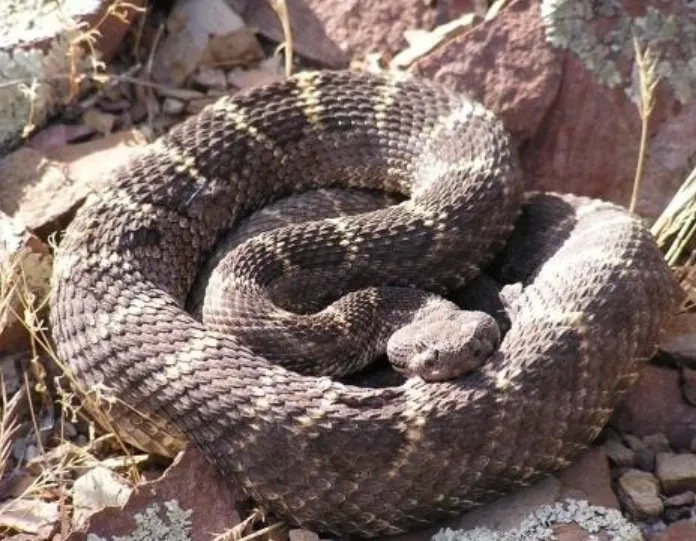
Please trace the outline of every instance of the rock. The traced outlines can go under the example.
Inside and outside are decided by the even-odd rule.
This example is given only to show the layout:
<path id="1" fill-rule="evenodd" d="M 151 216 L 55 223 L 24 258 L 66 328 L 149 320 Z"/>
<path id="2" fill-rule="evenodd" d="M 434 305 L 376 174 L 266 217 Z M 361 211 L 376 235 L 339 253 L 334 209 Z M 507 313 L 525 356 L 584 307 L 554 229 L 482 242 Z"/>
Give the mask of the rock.
<path id="1" fill-rule="evenodd" d="M 23 223 L 41 238 L 46 239 L 52 232 L 64 228 L 100 176 L 120 164 L 137 151 L 147 140 L 141 131 L 130 130 L 114 133 L 85 143 L 65 145 L 48 149 L 43 153 L 25 147 L 0 160 L 0 209 Z"/>
<path id="2" fill-rule="evenodd" d="M 13 396 L 20 388 L 23 382 L 23 368 L 21 364 L 25 356 L 26 352 L 17 352 L 13 353 L 5 353 L 0 356 L 0 374 L 6 396 Z"/>
<path id="3" fill-rule="evenodd" d="M 91 107 L 85 111 L 82 117 L 82 122 L 89 127 L 106 135 L 112 132 L 116 118 L 116 116 L 114 115 L 100 110 L 95 107 Z"/>
<path id="4" fill-rule="evenodd" d="M 689 453 L 676 454 L 674 453 L 658 453 L 656 457 L 656 464 L 655 473 L 662 485 L 663 490 L 666 495 L 673 495 L 687 490 L 696 491 L 696 455 Z"/>
<path id="5" fill-rule="evenodd" d="M 664 502 L 665 507 L 689 506 L 693 504 L 695 500 L 695 496 L 694 492 L 690 491 L 679 493 L 665 499 Z"/>
<path id="6" fill-rule="evenodd" d="M 634 465 L 635 459 L 635 452 L 618 441 L 610 439 L 603 446 L 605 452 L 614 465 L 621 467 L 629 467 Z"/>
<path id="7" fill-rule="evenodd" d="M 75 28 L 90 29 L 99 23 L 98 32 L 93 33 L 89 48 L 94 50 L 101 60 L 108 61 L 115 51 L 128 28 L 128 21 L 139 7 L 145 5 L 143 0 L 121 3 L 118 10 L 106 11 L 112 3 L 111 0 L 86 0 L 58 5 L 23 1 L 19 2 L 0 3 L 0 156 L 19 143 L 22 137 L 31 133 L 35 127 L 43 124 L 48 117 L 59 111 L 61 105 L 68 102 L 77 88 L 66 79 L 65 74 L 76 72 L 77 76 L 92 70 L 91 60 L 76 45 Z M 17 80 L 36 85 L 32 93 L 24 91 L 25 85 L 10 83 Z"/>
<path id="8" fill-rule="evenodd" d="M 39 456 L 39 450 L 37 446 L 32 444 L 28 445 L 27 445 L 25 453 L 25 459 L 27 462 L 31 461 Z"/>
<path id="9" fill-rule="evenodd" d="M 417 61 L 410 70 L 417 75 L 433 79 L 450 88 L 467 93 L 500 115 L 506 126 L 518 140 L 528 139 L 538 131 L 556 96 L 561 83 L 562 65 L 557 54 L 548 47 L 537 1 L 523 0 L 507 4 L 495 18 L 484 22 Z"/>
<path id="10" fill-rule="evenodd" d="M 97 467 L 75 479 L 72 491 L 72 500 L 75 508 L 73 518 L 74 527 L 79 528 L 90 514 L 108 507 L 122 507 L 128 499 L 132 491 L 120 477 L 113 472 L 103 467 Z"/>
<path id="11" fill-rule="evenodd" d="M 197 84 L 204 87 L 223 91 L 226 89 L 227 83 L 225 73 L 219 69 L 214 69 L 204 65 L 201 65 L 198 69 L 193 78 L 193 81 Z"/>
<path id="12" fill-rule="evenodd" d="M 661 515 L 664 509 L 664 505 L 660 497 L 660 486 L 658 481 L 652 474 L 636 470 L 629 470 L 620 477 L 618 481 L 618 487 L 619 497 L 626 507 L 629 513 L 634 517 L 638 519 L 644 519 Z"/>
<path id="13" fill-rule="evenodd" d="M 657 433 L 663 433 L 669 443 L 666 450 L 671 446 L 677 449 L 687 449 L 696 433 L 696 408 L 690 406 L 681 399 L 678 371 L 670 368 L 647 365 L 636 383 L 612 417 L 611 423 L 620 433 L 631 433 L 641 437 Z M 643 439 L 649 447 L 655 447 Z"/>
<path id="14" fill-rule="evenodd" d="M 674 507 L 666 508 L 662 516 L 667 523 L 675 522 L 682 519 L 691 517 L 691 506 L 681 506 L 679 507 Z"/>
<path id="15" fill-rule="evenodd" d="M 153 65 L 153 76 L 157 81 L 179 87 L 211 53 L 209 49 L 211 40 L 227 37 L 242 31 L 242 41 L 237 41 L 232 49 L 228 42 L 216 45 L 215 54 L 236 55 L 235 62 L 231 62 L 229 57 L 215 61 L 217 65 L 239 64 L 239 58 L 249 62 L 253 59 L 259 60 L 263 56 L 261 48 L 256 40 L 250 40 L 244 21 L 224 0 L 207 0 L 204 10 L 196 0 L 177 0 L 167 20 L 168 35 L 162 42 L 155 55 L 155 61 Z"/>
<path id="16" fill-rule="evenodd" d="M 632 434 L 623 434 L 623 440 L 634 453 L 634 463 L 636 467 L 644 471 L 652 472 L 654 470 L 655 458 L 655 450 L 649 447 L 638 437 Z"/>
<path id="17" fill-rule="evenodd" d="M 22 499 L 18 498 L 4 503 L 0 507 L 0 531 L 7 529 L 26 533 L 37 534 L 43 539 L 47 538 L 56 526 L 60 516 L 58 503 L 52 502 L 46 502 L 36 499 Z"/>
<path id="18" fill-rule="evenodd" d="M 74 424 L 68 421 L 64 420 L 62 424 L 63 437 L 70 439 L 74 439 L 77 435 L 78 431 Z"/>
<path id="19" fill-rule="evenodd" d="M 225 35 L 215 35 L 210 37 L 201 62 L 205 63 L 211 66 L 230 66 L 234 65 L 251 66 L 264 57 L 264 53 L 256 35 L 256 30 L 248 27 L 243 27 L 236 31 Z"/>
<path id="20" fill-rule="evenodd" d="M 138 539 L 154 538 L 161 539 L 209 539 L 211 532 L 223 532 L 241 522 L 236 509 L 238 496 L 193 446 L 189 446 L 186 450 L 178 455 L 174 462 L 159 479 L 142 483 L 133 491 L 123 507 L 108 507 L 85 517 L 80 529 L 70 534 L 65 541 L 85 541 L 96 536 L 107 539 L 128 536 Z"/>
<path id="21" fill-rule="evenodd" d="M 655 468 L 655 458 L 656 454 L 654 450 L 647 447 L 635 453 L 635 466 L 641 470 L 649 472 L 653 472 Z"/>
<path id="22" fill-rule="evenodd" d="M 91 135 L 94 131 L 94 129 L 84 124 L 68 124 L 54 122 L 41 129 L 28 140 L 24 146 L 24 148 L 32 149 L 42 153 L 53 148 L 60 147 L 70 143 L 78 139 Z"/>
<path id="23" fill-rule="evenodd" d="M 674 316 L 665 331 L 659 347 L 662 351 L 677 357 L 692 369 L 696 369 L 696 312 L 685 312 Z"/>
<path id="24" fill-rule="evenodd" d="M 205 98 L 191 100 L 187 103 L 186 108 L 186 112 L 191 115 L 199 113 L 202 109 L 218 100 L 218 97 L 207 97 Z"/>
<path id="25" fill-rule="evenodd" d="M 606 541 L 622 539 L 633 541 L 642 540 L 639 529 L 623 517 L 619 510 L 592 506 L 583 501 L 567 500 L 556 504 L 538 507 L 522 520 L 519 527 L 505 530 L 493 530 L 485 523 L 468 530 L 452 530 L 446 527 L 432 537 L 432 541 L 526 541 L 554 539 L 558 541 Z M 427 539 L 424 535 L 418 539 Z"/>
<path id="26" fill-rule="evenodd" d="M 653 541 L 690 541 L 696 539 L 696 523 L 686 520 L 682 520 L 672 524 L 663 532 L 662 532 L 655 537 Z"/>
<path id="27" fill-rule="evenodd" d="M 302 529 L 290 529 L 288 533 L 289 541 L 320 541 L 319 535 L 314 532 L 308 530 Z"/>
<path id="28" fill-rule="evenodd" d="M 684 366 L 681 371 L 681 389 L 684 400 L 691 406 L 696 406 L 696 370 L 685 367 Z"/>
<path id="29" fill-rule="evenodd" d="M 175 98 L 166 98 L 163 102 L 162 106 L 162 110 L 165 114 L 172 115 L 179 115 L 185 110 L 186 104 L 182 101 Z"/>
<path id="30" fill-rule="evenodd" d="M 26 437 L 20 437 L 16 438 L 12 444 L 12 455 L 16 462 L 21 463 L 25 460 L 27 444 L 27 440 Z"/>
<path id="31" fill-rule="evenodd" d="M 50 249 L 45 243 L 29 232 L 19 220 L 11 219 L 0 210 L 0 281 L 4 293 L 0 307 L 0 352 L 9 352 L 24 346 L 30 332 L 27 327 L 35 327 L 42 316 L 42 302 L 48 293 L 52 266 L 52 257 Z"/>
<path id="32" fill-rule="evenodd" d="M 651 449 L 657 453 L 660 452 L 670 452 L 671 450 L 669 441 L 663 433 L 657 432 L 658 433 L 649 434 L 644 437 L 643 441 L 647 447 Z"/>
<path id="33" fill-rule="evenodd" d="M 558 499 L 569 498 L 587 501 L 591 504 L 608 508 L 619 508 L 619 504 L 611 485 L 611 475 L 608 458 L 603 449 L 599 447 L 593 447 L 578 458 L 572 465 L 555 475 L 562 484 L 562 489 Z"/>
<path id="34" fill-rule="evenodd" d="M 629 448 L 635 452 L 641 451 L 646 448 L 646 444 L 638 437 L 632 434 L 624 434 L 622 436 L 623 440 Z"/>
<path id="35" fill-rule="evenodd" d="M 632 36 L 637 35 L 660 60 L 660 72 L 666 87 L 659 89 L 650 126 L 650 155 L 647 159 L 637 208 L 641 215 L 654 219 L 664 208 L 691 167 L 689 160 L 696 150 L 696 85 L 687 67 L 692 60 L 691 44 L 696 22 L 685 4 L 647 0 L 637 11 L 631 2 L 580 4 L 572 0 L 543 2 L 522 0 L 507 3 L 498 14 L 417 61 L 412 71 L 468 92 L 501 115 L 507 127 L 525 143 L 521 155 L 530 189 L 565 191 L 605 198 L 626 205 L 630 197 L 638 153 L 637 138 L 641 122 L 636 106 L 637 88 Z M 609 157 L 605 151 L 608 145 L 615 149 Z"/>
<path id="36" fill-rule="evenodd" d="M 521 525 L 524 519 L 541 507 L 553 505 L 561 496 L 563 487 L 560 481 L 555 477 L 551 476 L 536 483 L 524 489 L 514 492 L 495 501 L 488 505 L 473 510 L 463 515 L 457 523 L 457 529 L 465 531 L 479 527 L 483 527 L 496 531 L 505 531 L 517 528 Z"/>
<path id="37" fill-rule="evenodd" d="M 390 57 L 406 47 L 404 32 L 413 29 L 433 30 L 438 13 L 435 4 L 416 0 L 393 0 L 386 2 L 375 0 L 286 0 L 287 9 L 293 34 L 293 45 L 298 54 L 328 67 L 335 68 L 347 67 L 351 59 L 362 59 L 368 54 L 378 52 Z M 243 15 L 249 25 L 258 28 L 260 33 L 274 41 L 283 42 L 285 38 L 278 16 L 267 2 L 249 2 Z M 449 13 L 442 19 L 450 20 Z"/>
<path id="38" fill-rule="evenodd" d="M 229 85 L 239 89 L 244 89 L 281 80 L 284 76 L 284 70 L 280 63 L 280 57 L 274 56 L 266 59 L 262 61 L 257 69 L 253 69 L 244 70 L 237 68 L 230 71 L 227 75 L 227 81 Z"/>

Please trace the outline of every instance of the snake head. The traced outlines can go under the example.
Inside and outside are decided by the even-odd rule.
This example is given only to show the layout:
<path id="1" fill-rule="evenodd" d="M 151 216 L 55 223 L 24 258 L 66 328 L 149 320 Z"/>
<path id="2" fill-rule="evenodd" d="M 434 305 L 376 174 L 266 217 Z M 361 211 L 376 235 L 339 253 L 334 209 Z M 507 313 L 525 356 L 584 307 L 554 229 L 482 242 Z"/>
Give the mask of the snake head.
<path id="1" fill-rule="evenodd" d="M 410 377 L 417 376 L 427 381 L 442 381 L 456 378 L 476 369 L 488 359 L 497 349 L 501 338 L 499 327 L 495 320 L 487 313 L 474 311 L 453 311 L 449 310 L 442 313 L 434 312 L 403 327 L 392 334 L 387 343 L 387 353 L 390 363 L 396 371 Z"/>

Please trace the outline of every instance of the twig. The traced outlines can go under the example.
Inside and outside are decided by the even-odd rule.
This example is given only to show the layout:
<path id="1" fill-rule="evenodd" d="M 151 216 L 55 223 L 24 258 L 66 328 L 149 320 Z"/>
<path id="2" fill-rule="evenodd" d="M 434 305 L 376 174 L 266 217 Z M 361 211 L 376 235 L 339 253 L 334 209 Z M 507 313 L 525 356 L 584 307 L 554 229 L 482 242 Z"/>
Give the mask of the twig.
<path id="1" fill-rule="evenodd" d="M 269 0 L 272 8 L 277 15 L 280 21 L 284 36 L 284 42 L 277 47 L 276 53 L 283 49 L 284 53 L 285 74 L 287 78 L 292 74 L 293 66 L 293 36 L 289 18 L 289 14 L 285 0 Z"/>

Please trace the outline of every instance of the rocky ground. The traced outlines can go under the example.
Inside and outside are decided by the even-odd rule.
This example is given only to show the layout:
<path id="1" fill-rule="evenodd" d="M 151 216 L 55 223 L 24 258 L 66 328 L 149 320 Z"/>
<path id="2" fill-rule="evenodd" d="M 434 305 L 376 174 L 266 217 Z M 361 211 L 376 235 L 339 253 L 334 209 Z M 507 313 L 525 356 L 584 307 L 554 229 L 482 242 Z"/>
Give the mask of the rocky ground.
<path id="1" fill-rule="evenodd" d="M 313 532 L 285 528 L 232 492 L 194 450 L 188 449 L 173 462 L 127 447 L 83 410 L 52 350 L 46 322 L 45 302 L 56 236 L 103 174 L 163 132 L 224 94 L 285 77 L 287 72 L 319 67 L 409 71 L 473 95 L 499 114 L 518 142 L 529 189 L 571 191 L 631 204 L 637 163 L 643 163 L 635 209 L 649 222 L 689 297 L 657 354 L 597 442 L 576 464 L 536 485 L 450 523 L 402 537 L 443 541 L 696 540 L 696 253 L 689 241 L 696 212 L 696 99 L 696 9 L 679 0 L 628 2 L 421 0 L 297 0 L 258 2 L 243 0 L 181 0 L 157 2 L 106 0 L 70 4 L 13 0 L 0 13 L 0 137 L 0 357 L 3 415 L 0 425 L 0 536 L 17 541 L 52 539 L 211 539 L 260 537 L 306 541 L 319 539 Z M 641 154 L 641 134 L 647 150 Z"/>

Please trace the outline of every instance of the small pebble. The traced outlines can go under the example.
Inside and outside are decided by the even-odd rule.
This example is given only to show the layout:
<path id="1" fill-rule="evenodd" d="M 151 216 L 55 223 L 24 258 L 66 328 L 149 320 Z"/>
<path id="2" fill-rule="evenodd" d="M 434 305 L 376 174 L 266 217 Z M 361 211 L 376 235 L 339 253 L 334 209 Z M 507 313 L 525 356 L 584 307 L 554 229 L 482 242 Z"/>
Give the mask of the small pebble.
<path id="1" fill-rule="evenodd" d="M 26 439 L 22 437 L 15 440 L 12 446 L 12 455 L 14 459 L 18 462 L 22 462 L 25 458 L 27 443 Z"/>
<path id="2" fill-rule="evenodd" d="M 222 70 L 211 68 L 202 64 L 194 76 L 193 81 L 197 84 L 204 87 L 219 90 L 225 90 L 227 86 L 227 82 L 225 74 Z"/>
<path id="3" fill-rule="evenodd" d="M 162 109 L 165 114 L 172 115 L 177 115 L 181 114 L 184 110 L 186 106 L 184 102 L 175 98 L 169 98 L 169 97 L 164 100 L 162 105 Z"/>
<path id="4" fill-rule="evenodd" d="M 291 529 L 288 533 L 289 541 L 319 541 L 319 536 L 314 532 L 309 530 L 301 529 Z"/>
<path id="5" fill-rule="evenodd" d="M 656 456 L 655 450 L 645 447 L 640 450 L 635 452 L 635 466 L 644 471 L 653 472 L 655 467 L 655 454 Z"/>
<path id="6" fill-rule="evenodd" d="M 89 441 L 86 435 L 82 434 L 78 434 L 75 441 L 76 445 L 80 447 L 84 447 L 88 445 Z"/>
<path id="7" fill-rule="evenodd" d="M 663 516 L 667 522 L 675 522 L 681 519 L 689 518 L 691 514 L 691 510 L 690 506 L 683 506 L 681 507 L 673 507 L 665 509 Z"/>
<path id="8" fill-rule="evenodd" d="M 63 436 L 69 439 L 73 439 L 78 435 L 78 431 L 74 424 L 64 420 L 63 425 Z"/>
<path id="9" fill-rule="evenodd" d="M 643 443 L 648 447 L 652 449 L 656 452 L 667 452 L 671 451 L 669 441 L 665 435 L 661 433 L 655 433 L 643 437 Z"/>
<path id="10" fill-rule="evenodd" d="M 39 456 L 39 450 L 37 446 L 31 444 L 26 447 L 25 460 L 28 462 Z"/>
<path id="11" fill-rule="evenodd" d="M 688 506 L 693 504 L 695 500 L 695 496 L 694 492 L 690 491 L 686 491 L 667 498 L 664 501 L 665 506 L 669 507 Z"/>
<path id="12" fill-rule="evenodd" d="M 621 467 L 628 467 L 634 465 L 635 454 L 632 450 L 622 444 L 618 441 L 612 439 L 607 441 L 604 445 L 604 449 L 607 455 L 614 465 Z"/>
<path id="13" fill-rule="evenodd" d="M 624 434 L 623 439 L 627 446 L 633 451 L 638 452 L 646 448 L 646 444 L 638 437 L 632 434 Z"/>

